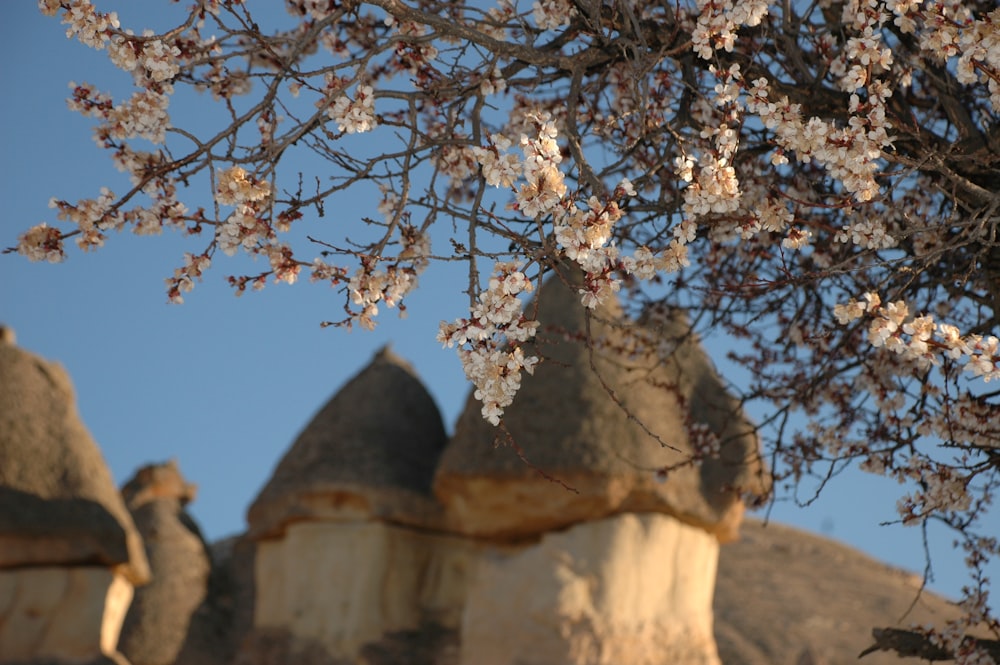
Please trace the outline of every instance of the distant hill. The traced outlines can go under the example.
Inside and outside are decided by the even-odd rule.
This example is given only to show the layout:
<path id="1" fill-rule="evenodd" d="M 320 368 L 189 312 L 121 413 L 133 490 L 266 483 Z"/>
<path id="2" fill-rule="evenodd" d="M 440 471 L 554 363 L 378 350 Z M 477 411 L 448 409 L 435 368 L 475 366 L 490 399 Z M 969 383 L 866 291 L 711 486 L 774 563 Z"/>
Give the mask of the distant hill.
<path id="1" fill-rule="evenodd" d="M 921 583 L 919 576 L 893 568 L 841 543 L 783 525 L 747 520 L 742 526 L 740 539 L 721 548 L 714 604 L 715 634 L 723 665 L 837 665 L 845 662 L 866 665 L 898 665 L 904 662 L 893 653 L 873 653 L 858 662 L 858 654 L 873 643 L 872 627 L 908 627 L 957 616 L 957 610 L 946 600 L 925 590 L 914 606 Z"/>

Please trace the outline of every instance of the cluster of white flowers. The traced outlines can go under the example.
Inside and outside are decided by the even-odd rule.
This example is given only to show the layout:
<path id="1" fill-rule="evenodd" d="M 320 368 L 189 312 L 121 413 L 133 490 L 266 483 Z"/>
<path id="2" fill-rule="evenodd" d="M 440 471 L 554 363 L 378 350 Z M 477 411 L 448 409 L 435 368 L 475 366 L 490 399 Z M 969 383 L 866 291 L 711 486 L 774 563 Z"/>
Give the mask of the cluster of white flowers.
<path id="1" fill-rule="evenodd" d="M 136 39 L 128 35 L 117 35 L 111 39 L 108 45 L 109 56 L 113 64 L 124 71 L 137 73 L 135 79 L 138 85 L 147 85 L 151 82 L 160 83 L 171 80 L 177 75 L 180 69 L 179 57 L 181 53 L 179 47 L 167 45 L 161 39 L 148 39 L 153 36 L 152 31 L 145 31 L 143 36 L 147 39 Z M 142 71 L 138 71 L 141 65 Z"/>
<path id="2" fill-rule="evenodd" d="M 44 222 L 32 227 L 24 233 L 20 235 L 17 247 L 18 253 L 25 256 L 32 261 L 46 261 L 52 263 L 60 263 L 65 257 L 62 239 L 62 235 L 57 228 L 50 227 Z"/>
<path id="3" fill-rule="evenodd" d="M 508 152 L 512 144 L 511 140 L 501 135 L 488 136 L 488 147 L 473 149 L 473 154 L 480 165 L 483 178 L 488 185 L 508 188 L 514 191 L 517 210 L 526 216 L 536 218 L 551 215 L 556 242 L 565 256 L 578 264 L 584 272 L 584 284 L 580 290 L 581 300 L 588 308 L 595 308 L 620 288 L 620 281 L 613 276 L 615 268 L 620 268 L 643 279 L 651 279 L 658 270 L 675 271 L 688 264 L 686 248 L 680 243 L 672 243 L 663 256 L 657 257 L 646 247 L 639 247 L 633 256 L 621 257 L 618 248 L 611 242 L 614 225 L 622 216 L 621 201 L 637 194 L 629 179 L 623 179 L 606 201 L 592 195 L 581 207 L 569 199 L 563 173 L 557 168 L 563 157 L 557 142 L 558 130 L 551 116 L 543 111 L 530 116 L 537 133 L 534 139 L 522 133 L 519 143 L 523 154 L 523 160 Z"/>
<path id="4" fill-rule="evenodd" d="M 217 172 L 216 179 L 215 200 L 220 205 L 235 206 L 235 210 L 228 216 L 224 222 L 216 227 L 216 244 L 228 256 L 234 256 L 240 247 L 252 255 L 274 243 L 274 231 L 259 215 L 260 203 L 271 196 L 272 189 L 269 182 L 258 178 L 237 165 Z"/>
<path id="5" fill-rule="evenodd" d="M 464 182 L 474 175 L 478 166 L 475 148 L 457 143 L 466 139 L 461 133 L 457 132 L 449 136 L 444 133 L 444 127 L 427 132 L 433 138 L 446 138 L 439 147 L 434 150 L 433 159 L 435 166 L 441 173 L 449 178 L 454 188 L 458 188 Z"/>
<path id="6" fill-rule="evenodd" d="M 188 212 L 187 207 L 176 199 L 176 193 L 172 187 L 166 191 L 150 193 L 153 198 L 153 204 L 148 207 L 137 206 L 123 214 L 126 221 L 132 221 L 132 230 L 137 235 L 159 235 L 165 227 L 180 229 L 184 227 L 184 220 Z"/>
<path id="7" fill-rule="evenodd" d="M 584 285 L 579 291 L 582 303 L 592 310 L 620 289 L 620 281 L 613 276 L 613 269 L 619 265 L 626 271 L 640 277 L 652 278 L 658 268 L 667 267 L 645 247 L 639 247 L 633 256 L 619 259 L 619 250 L 611 241 L 614 224 L 624 215 L 618 202 L 629 196 L 635 196 L 635 189 L 627 178 L 616 187 L 609 200 L 603 201 L 596 197 L 590 197 L 584 210 L 577 206 L 556 208 L 553 221 L 556 240 L 566 257 L 576 262 L 584 271 Z"/>
<path id="8" fill-rule="evenodd" d="M 206 255 L 195 255 L 185 252 L 184 257 L 184 265 L 175 269 L 173 277 L 165 279 L 169 303 L 183 304 L 183 293 L 187 293 L 194 289 L 194 280 L 201 281 L 202 275 L 211 265 L 211 258 Z"/>
<path id="9" fill-rule="evenodd" d="M 484 418 L 494 425 L 498 425 L 505 408 L 511 404 L 521 384 L 521 370 L 532 373 L 539 359 L 534 356 L 525 356 L 521 345 L 534 337 L 539 323 L 523 316 L 519 294 L 533 291 L 532 285 L 516 263 L 497 262 L 488 289 L 481 293 L 468 318 L 459 319 L 452 323 L 441 322 L 437 339 L 448 348 L 456 347 L 466 376 L 476 386 L 475 397 L 483 403 L 481 411 Z"/>
<path id="10" fill-rule="evenodd" d="M 119 29 L 120 25 L 116 12 L 98 13 L 89 0 L 69 0 L 69 2 L 53 0 L 39 0 L 38 5 L 41 12 L 47 16 L 55 16 L 59 9 L 63 8 L 62 23 L 69 26 L 66 31 L 66 37 L 71 38 L 75 37 L 85 45 L 99 50 L 104 48 L 110 38 L 111 31 Z"/>
<path id="11" fill-rule="evenodd" d="M 145 138 L 155 144 L 164 143 L 166 130 L 171 126 L 167 109 L 169 105 L 168 94 L 151 90 L 144 90 L 134 93 L 130 99 L 115 106 L 110 97 L 99 92 L 87 83 L 78 84 L 70 81 L 69 86 L 74 95 L 66 102 L 69 108 L 86 116 L 96 118 L 102 121 L 94 130 L 95 141 L 102 147 L 107 147 L 135 137 Z"/>
<path id="12" fill-rule="evenodd" d="M 487 148 L 473 148 L 473 153 L 481 167 L 481 171 L 487 185 L 496 187 L 513 188 L 514 184 L 519 177 L 521 170 L 521 163 L 517 155 L 507 152 L 512 143 L 509 139 L 502 135 L 488 136 L 490 144 Z"/>
<path id="13" fill-rule="evenodd" d="M 526 182 L 515 189 L 518 210 L 527 217 L 536 218 L 550 213 L 562 202 L 567 190 L 563 175 L 558 166 L 562 158 L 556 139 L 558 132 L 548 113 L 534 117 L 538 136 L 533 139 L 522 133 L 520 143 L 524 157 L 522 161 L 512 154 L 506 152 L 513 143 L 502 135 L 491 136 L 489 148 L 473 148 L 472 154 L 479 163 L 486 183 L 491 186 L 511 188 L 522 175 Z"/>
<path id="14" fill-rule="evenodd" d="M 874 177 L 879 168 L 878 160 L 882 155 L 882 149 L 892 143 L 888 133 L 890 125 L 886 117 L 884 100 L 891 94 L 887 87 L 881 86 L 870 86 L 867 101 L 862 102 L 858 95 L 851 94 L 849 110 L 852 114 L 847 127 L 840 128 L 817 117 L 803 121 L 800 105 L 792 103 L 783 95 L 773 102 L 769 98 L 769 84 L 765 78 L 757 78 L 748 89 L 747 110 L 758 115 L 768 129 L 774 130 L 777 143 L 786 152 L 793 152 L 799 161 L 807 162 L 811 159 L 824 166 L 832 177 L 842 183 L 845 189 L 861 202 L 869 201 L 877 195 L 879 190 Z"/>
<path id="15" fill-rule="evenodd" d="M 848 92 L 853 92 L 873 82 L 873 76 L 884 74 L 893 63 L 892 50 L 882 43 L 882 33 L 883 25 L 890 17 L 876 3 L 869 0 L 849 0 L 843 4 L 842 17 L 849 34 L 846 47 L 831 63 L 830 72 L 838 78 L 841 88 Z"/>
<path id="16" fill-rule="evenodd" d="M 257 209 L 253 204 L 237 204 L 235 210 L 216 229 L 216 242 L 219 248 L 228 256 L 234 256 L 241 246 L 246 252 L 253 254 L 273 236 L 273 232 L 266 222 L 259 217 Z"/>
<path id="17" fill-rule="evenodd" d="M 329 281 L 334 287 L 346 278 L 346 272 L 343 268 L 326 263 L 323 259 L 317 257 L 311 265 L 310 282 L 325 281 Z"/>
<path id="18" fill-rule="evenodd" d="M 994 110 L 1000 113 L 1000 21 L 1000 7 L 978 19 L 973 18 L 970 7 L 960 2 L 925 2 L 921 0 L 885 0 L 886 9 L 894 15 L 893 22 L 905 33 L 917 33 L 919 47 L 940 61 L 946 61 L 956 56 L 955 70 L 958 81 L 963 84 L 986 83 L 990 92 L 990 99 Z"/>
<path id="19" fill-rule="evenodd" d="M 284 282 L 288 284 L 294 284 L 297 280 L 299 273 L 301 269 L 301 265 L 294 259 L 292 250 L 288 245 L 273 241 L 264 248 L 263 252 L 267 255 L 274 278 L 276 283 Z"/>
<path id="20" fill-rule="evenodd" d="M 839 230 L 835 237 L 836 242 L 852 242 L 856 245 L 868 249 L 885 249 L 895 247 L 897 242 L 886 227 L 885 222 L 877 217 L 868 217 L 851 223 L 845 228 Z"/>
<path id="21" fill-rule="evenodd" d="M 381 302 L 391 309 L 397 307 L 405 296 L 416 286 L 416 275 L 413 269 L 390 265 L 384 270 L 378 270 L 373 267 L 374 262 L 369 262 L 358 269 L 349 281 L 348 288 L 350 298 L 353 303 L 360 306 L 361 311 L 351 311 L 351 321 L 359 323 L 365 329 L 372 330 L 376 327 L 375 318 L 379 311 L 377 303 Z"/>
<path id="22" fill-rule="evenodd" d="M 793 220 L 794 216 L 787 203 L 772 196 L 767 196 L 753 208 L 754 226 L 765 231 L 773 233 L 783 233 Z"/>
<path id="23" fill-rule="evenodd" d="M 129 144 L 123 144 L 112 156 L 113 162 L 118 171 L 128 174 L 130 182 L 134 185 L 138 185 L 143 181 L 146 174 L 157 166 L 163 164 L 165 156 L 162 152 L 152 153 L 133 149 Z"/>
<path id="24" fill-rule="evenodd" d="M 714 56 L 714 52 L 719 49 L 731 52 L 735 43 L 736 31 L 743 25 L 751 27 L 758 25 L 769 12 L 767 0 L 740 0 L 735 3 L 731 0 L 698 0 L 697 4 L 699 13 L 696 25 L 692 33 L 692 43 L 695 51 L 702 59 L 711 60 Z"/>
<path id="25" fill-rule="evenodd" d="M 622 211 L 614 200 L 603 202 L 595 196 L 591 196 L 587 203 L 587 210 L 574 206 L 568 211 L 561 209 L 554 219 L 554 228 L 556 241 L 563 249 L 567 257 L 576 262 L 587 272 L 594 273 L 604 271 L 609 264 L 608 257 L 604 252 L 611 238 L 613 226 L 622 216 Z"/>
<path id="26" fill-rule="evenodd" d="M 89 0 L 74 0 L 68 3 L 59 3 L 48 0 L 38 0 L 41 13 L 53 15 L 63 8 L 62 22 L 69 25 L 67 37 L 76 37 L 84 44 L 99 50 L 107 47 L 111 61 L 118 67 L 134 74 L 135 84 L 145 89 L 133 94 L 131 98 L 117 105 L 112 104 L 109 97 L 101 95 L 86 84 L 80 86 L 70 83 L 75 95 L 69 102 L 70 108 L 102 121 L 95 129 L 95 137 L 99 145 L 106 147 L 136 137 L 144 138 L 154 143 L 164 143 L 166 130 L 171 126 L 167 110 L 173 89 L 169 82 L 180 72 L 179 57 L 181 53 L 179 49 L 158 39 L 151 39 L 153 33 L 147 31 L 141 39 L 119 32 L 120 25 L 116 13 L 104 14 L 97 12 Z"/>
<path id="27" fill-rule="evenodd" d="M 130 99 L 114 107 L 107 115 L 106 122 L 95 130 L 97 135 L 106 135 L 117 142 L 136 137 L 144 138 L 155 144 L 162 144 L 165 140 L 165 132 L 172 126 L 167 109 L 170 101 L 168 94 L 149 90 L 143 90 L 133 94 Z"/>
<path id="28" fill-rule="evenodd" d="M 1000 378 L 1000 340 L 993 335 L 984 336 L 976 334 L 963 336 L 956 327 L 949 324 L 935 323 L 932 316 L 926 315 L 911 317 L 909 308 L 902 300 L 883 305 L 877 293 L 865 293 L 865 304 L 852 299 L 846 304 L 835 305 L 834 314 L 843 326 L 868 314 L 872 319 L 867 332 L 869 341 L 876 348 L 884 347 L 923 367 L 940 363 L 939 356 L 945 356 L 953 360 L 964 359 L 964 369 L 975 377 L 982 377 L 985 382 Z"/>
<path id="29" fill-rule="evenodd" d="M 557 30 L 562 27 L 569 25 L 572 19 L 577 13 L 576 8 L 571 0 L 536 0 L 532 6 L 532 15 L 539 30 Z"/>
<path id="30" fill-rule="evenodd" d="M 327 107 L 327 115 L 337 123 L 339 131 L 349 133 L 361 133 L 373 130 L 378 124 L 374 109 L 375 96 L 373 89 L 370 85 L 359 85 L 356 90 L 355 96 L 353 100 L 344 93 L 339 94 Z"/>
<path id="31" fill-rule="evenodd" d="M 480 93 L 487 96 L 503 92 L 507 87 L 507 83 L 499 67 L 494 66 L 487 75 L 483 76 L 480 82 Z"/>
<path id="32" fill-rule="evenodd" d="M 244 203 L 258 202 L 270 196 L 271 192 L 271 187 L 269 182 L 257 178 L 238 165 L 227 169 L 218 171 L 215 195 L 216 202 L 221 205 L 238 205 Z"/>
<path id="33" fill-rule="evenodd" d="M 77 245 L 84 251 L 103 246 L 104 240 L 103 231 L 119 229 L 123 223 L 123 218 L 120 212 L 114 210 L 115 196 L 113 192 L 106 188 L 101 188 L 101 195 L 96 199 L 84 199 L 79 201 L 74 205 L 54 199 L 50 200 L 48 207 L 58 209 L 57 217 L 62 221 L 67 221 L 77 226 L 79 233 L 76 239 Z"/>
<path id="34" fill-rule="evenodd" d="M 552 212 L 563 199 L 567 191 L 563 174 L 557 166 L 561 161 L 561 153 L 556 140 L 558 133 L 554 123 L 546 116 L 540 118 L 537 138 L 532 139 L 525 135 L 521 135 L 520 144 L 524 155 L 523 168 L 523 175 L 526 182 L 517 189 L 517 201 L 520 212 L 529 218 L 537 218 Z"/>
<path id="35" fill-rule="evenodd" d="M 697 172 L 693 170 L 694 162 L 688 157 L 675 158 L 679 177 L 690 183 L 684 190 L 684 213 L 689 218 L 693 218 L 711 213 L 731 213 L 738 210 L 741 194 L 735 170 L 727 157 L 704 153 L 699 160 Z M 728 133 L 731 129 L 723 127 L 722 131 Z"/>

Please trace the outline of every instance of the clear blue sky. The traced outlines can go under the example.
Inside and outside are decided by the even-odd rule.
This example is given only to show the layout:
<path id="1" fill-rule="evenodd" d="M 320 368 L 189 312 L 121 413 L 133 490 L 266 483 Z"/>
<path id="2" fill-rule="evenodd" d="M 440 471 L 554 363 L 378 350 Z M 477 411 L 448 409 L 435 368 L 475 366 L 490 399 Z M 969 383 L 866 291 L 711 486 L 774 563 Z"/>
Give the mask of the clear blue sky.
<path id="1" fill-rule="evenodd" d="M 167 304 L 162 280 L 180 264 L 182 252 L 202 249 L 181 237 L 138 238 L 126 233 L 110 238 L 105 248 L 87 255 L 71 247 L 69 260 L 60 265 L 32 264 L 18 255 L 0 256 L 0 321 L 14 327 L 22 347 L 64 364 L 75 382 L 82 416 L 101 448 L 119 485 L 143 464 L 175 457 L 186 476 L 201 488 L 191 511 L 210 540 L 243 530 L 246 510 L 279 459 L 314 412 L 386 342 L 413 364 L 435 398 L 450 430 L 469 392 L 454 353 L 434 341 L 439 320 L 462 316 L 465 304 L 454 274 L 432 268 L 421 278 L 421 288 L 408 301 L 409 319 L 384 310 L 377 331 L 321 329 L 318 322 L 339 317 L 342 298 L 328 287 L 302 282 L 294 286 L 270 285 L 262 292 L 235 298 L 223 278 L 232 271 L 220 254 L 207 279 L 178 306 Z M 65 109 L 69 80 L 92 82 L 102 89 L 127 90 L 128 78 L 110 65 L 105 56 L 66 39 L 58 19 L 42 17 L 32 1 L 0 5 L 0 73 L 5 100 L 0 109 L 0 153 L 2 157 L 0 247 L 15 245 L 18 235 L 39 221 L 56 221 L 47 204 L 51 196 L 72 200 L 96 196 L 101 185 L 124 192 L 125 180 L 91 138 L 92 122 Z M 771 518 L 835 537 L 893 564 L 918 572 L 923 566 L 923 550 L 919 530 L 878 524 L 895 518 L 894 503 L 903 489 L 889 481 L 853 472 L 838 478 L 812 507 L 801 509 L 786 503 L 776 505 Z M 954 596 L 964 578 L 961 564 L 947 536 L 934 548 L 937 589 Z M 149 0 L 119 9 L 125 27 L 141 28 L 145 13 L 169 3 Z M 343 220 L 374 214 L 374 202 L 357 201 L 357 208 L 335 211 Z M 712 340 L 710 348 L 720 349 L 724 342 Z"/>

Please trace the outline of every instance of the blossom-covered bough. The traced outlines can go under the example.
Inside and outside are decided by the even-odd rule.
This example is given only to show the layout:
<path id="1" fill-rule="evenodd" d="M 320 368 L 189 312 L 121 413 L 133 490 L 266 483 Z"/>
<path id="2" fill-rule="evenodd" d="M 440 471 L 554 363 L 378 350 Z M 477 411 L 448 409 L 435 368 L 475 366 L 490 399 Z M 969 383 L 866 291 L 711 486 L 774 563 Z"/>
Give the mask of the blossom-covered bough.
<path id="1" fill-rule="evenodd" d="M 926 630 L 931 640 L 970 664 L 987 658 L 962 636 L 971 623 L 1000 633 L 989 611 L 985 562 L 1000 555 L 1000 543 L 982 522 L 1000 482 L 1000 11 L 993 0 L 676 0 L 550 0 L 467 3 L 424 0 L 286 0 L 287 16 L 257 15 L 237 0 L 200 0 L 160 34 L 121 27 L 116 15 L 86 0 L 39 0 L 43 13 L 61 18 L 69 37 L 107 53 L 113 65 L 133 76 L 135 93 L 117 100 L 85 83 L 73 84 L 69 107 L 96 120 L 95 139 L 130 178 L 131 189 L 77 202 L 53 200 L 59 224 L 39 224 L 22 234 L 16 250 L 33 260 L 60 261 L 70 240 L 85 251 L 99 248 L 117 232 L 188 234 L 191 248 L 167 283 L 168 298 L 178 303 L 208 271 L 238 255 L 258 256 L 265 270 L 229 277 L 237 293 L 308 276 L 334 285 L 345 298 L 343 323 L 374 327 L 380 307 L 401 307 L 422 271 L 445 261 L 467 263 L 469 314 L 441 326 L 439 340 L 457 348 L 487 419 L 496 424 L 539 359 L 525 351 L 537 328 L 522 300 L 548 271 L 575 264 L 583 275 L 579 297 L 591 309 L 617 291 L 635 311 L 658 303 L 687 308 L 693 321 L 745 341 L 730 355 L 751 373 L 742 398 L 755 407 L 779 491 L 808 478 L 828 479 L 847 463 L 910 484 L 898 507 L 903 524 L 947 523 L 968 555 L 971 576 L 962 601 L 966 621 Z M 218 103 L 220 121 L 182 127 L 171 123 L 171 106 L 191 101 L 193 91 Z M 373 200 L 371 214 L 346 229 L 324 217 L 332 206 L 361 192 Z"/>

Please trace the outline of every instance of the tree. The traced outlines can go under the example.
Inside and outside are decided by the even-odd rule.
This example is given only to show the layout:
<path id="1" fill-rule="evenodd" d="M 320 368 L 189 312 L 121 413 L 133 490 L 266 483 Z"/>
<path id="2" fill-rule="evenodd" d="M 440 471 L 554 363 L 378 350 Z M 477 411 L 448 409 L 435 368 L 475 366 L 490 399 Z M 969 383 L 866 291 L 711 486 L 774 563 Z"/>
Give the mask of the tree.
<path id="1" fill-rule="evenodd" d="M 42 13 L 61 17 L 69 36 L 107 53 L 115 66 L 133 75 L 135 94 L 117 101 L 84 83 L 74 87 L 70 107 L 96 120 L 95 138 L 132 182 L 131 190 L 75 202 L 54 200 L 61 226 L 38 225 L 23 234 L 15 250 L 34 260 L 61 261 L 68 239 L 85 251 L 100 248 L 116 229 L 154 236 L 166 229 L 190 235 L 191 250 L 167 282 L 168 299 L 178 303 L 212 265 L 246 255 L 266 259 L 268 270 L 229 277 L 237 294 L 307 275 L 341 289 L 346 305 L 337 325 L 375 326 L 380 305 L 402 308 L 421 271 L 443 261 L 465 263 L 470 314 L 441 326 L 440 341 L 457 348 L 489 421 L 498 424 L 537 357 L 523 353 L 537 326 L 521 301 L 548 272 L 581 271 L 581 301 L 592 308 L 619 291 L 634 319 L 663 306 L 687 309 L 694 328 L 718 328 L 745 342 L 730 356 L 750 373 L 740 398 L 767 408 L 758 428 L 779 490 L 811 477 L 825 483 L 848 463 L 912 485 L 897 505 L 904 525 L 947 524 L 968 554 L 970 581 L 961 602 L 967 618 L 932 634 L 937 643 L 973 663 L 976 645 L 961 638 L 969 624 L 984 624 L 1000 637 L 1000 626 L 990 614 L 985 562 L 1000 555 L 1000 544 L 983 523 L 1000 481 L 1000 363 L 1000 14 L 990 0 L 824 0 L 814 3 L 717 0 L 662 2 L 540 0 L 532 5 L 388 0 L 288 0 L 289 25 L 265 26 L 242 1 L 202 0 L 160 34 L 130 32 L 85 0 L 39 0 Z M 316 238 L 299 231 L 348 196 L 372 197 L 372 216 L 347 227 L 325 222 Z M 197 129 L 172 124 L 170 105 L 203 105 L 207 94 L 216 102 Z M 312 159 L 315 171 L 299 172 L 302 159 Z"/>

